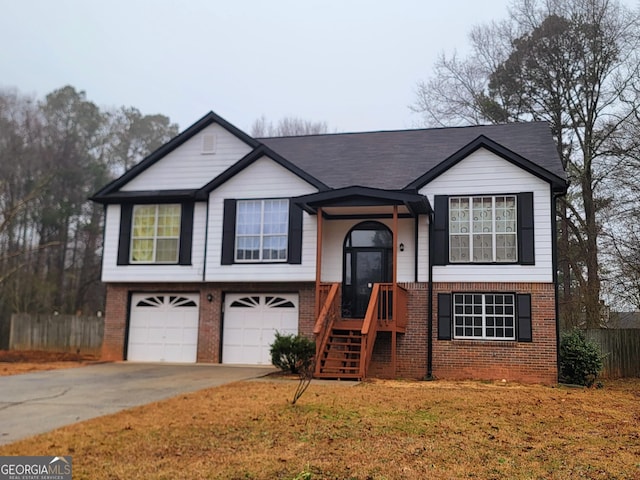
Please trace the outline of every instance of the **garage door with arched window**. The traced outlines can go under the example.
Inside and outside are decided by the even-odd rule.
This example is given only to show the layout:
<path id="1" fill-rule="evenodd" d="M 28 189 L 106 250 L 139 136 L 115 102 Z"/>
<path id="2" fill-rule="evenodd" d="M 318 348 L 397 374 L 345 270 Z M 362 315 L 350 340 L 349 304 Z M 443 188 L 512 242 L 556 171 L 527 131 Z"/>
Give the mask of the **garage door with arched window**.
<path id="1" fill-rule="evenodd" d="M 298 334 L 298 294 L 262 294 L 248 293 L 244 294 L 228 293 L 225 296 L 222 355 L 222 363 L 235 364 L 271 365 L 270 347 L 274 340 L 276 331 L 282 334 Z"/>
<path id="2" fill-rule="evenodd" d="M 137 293 L 132 295 L 127 347 L 127 361 L 154 362 L 195 363 L 197 354 L 199 311 L 198 303 L 199 299 L 199 294 L 171 293 Z"/>

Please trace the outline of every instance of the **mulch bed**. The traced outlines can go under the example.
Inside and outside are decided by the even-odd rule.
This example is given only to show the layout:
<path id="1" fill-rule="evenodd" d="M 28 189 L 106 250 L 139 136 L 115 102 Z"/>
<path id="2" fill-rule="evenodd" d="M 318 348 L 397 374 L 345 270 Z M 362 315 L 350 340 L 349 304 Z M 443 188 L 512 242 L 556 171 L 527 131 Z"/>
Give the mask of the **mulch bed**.
<path id="1" fill-rule="evenodd" d="M 9 350 L 0 350 L 0 362 L 15 363 L 39 363 L 62 362 L 79 362 L 96 361 L 97 357 L 93 355 L 89 355 L 69 352 L 26 351 Z"/>

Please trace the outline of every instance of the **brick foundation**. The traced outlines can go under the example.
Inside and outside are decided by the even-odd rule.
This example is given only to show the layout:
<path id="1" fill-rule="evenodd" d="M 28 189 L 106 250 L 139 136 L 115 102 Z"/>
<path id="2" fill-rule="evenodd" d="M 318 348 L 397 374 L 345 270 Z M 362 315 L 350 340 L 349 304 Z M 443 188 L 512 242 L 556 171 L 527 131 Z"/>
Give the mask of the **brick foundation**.
<path id="1" fill-rule="evenodd" d="M 271 293 L 299 293 L 299 333 L 311 338 L 314 322 L 315 285 L 311 283 L 281 283 L 273 284 L 251 283 L 185 283 L 141 284 L 109 283 L 107 287 L 104 336 L 101 356 L 103 360 L 114 361 L 125 360 L 125 352 L 127 323 L 130 310 L 130 301 L 131 293 L 153 292 L 179 292 L 200 294 L 199 326 L 197 356 L 197 361 L 204 363 L 220 363 L 221 359 L 222 305 L 224 292 Z M 211 302 L 207 299 L 211 294 Z"/>
<path id="2" fill-rule="evenodd" d="M 432 375 L 441 379 L 471 379 L 519 381 L 523 382 L 552 384 L 557 382 L 555 299 L 554 284 L 511 283 L 433 283 L 433 332 Z M 314 315 L 315 286 L 312 282 L 267 284 L 256 283 L 162 284 L 108 284 L 102 356 L 103 360 L 123 360 L 125 356 L 126 330 L 131 292 L 151 292 L 168 291 L 200 294 L 200 318 L 197 362 L 219 363 L 221 359 L 222 308 L 224 292 L 273 293 L 299 293 L 299 332 L 311 338 L 315 320 Z M 529 293 L 532 299 L 532 323 L 533 341 L 529 343 L 504 341 L 459 340 L 437 341 L 437 293 L 466 292 L 496 292 Z M 408 291 L 408 321 L 406 333 L 397 335 L 397 359 L 395 376 L 391 364 L 391 334 L 381 332 L 376 341 L 370 372 L 370 376 L 422 379 L 428 375 L 428 284 L 424 283 L 402 284 Z"/>
<path id="3" fill-rule="evenodd" d="M 437 378 L 460 379 L 508 380 L 529 383 L 557 384 L 557 351 L 554 284 L 504 283 L 434 283 L 433 288 L 434 321 L 433 328 L 433 376 Z M 437 294 L 450 292 L 506 292 L 531 294 L 532 306 L 532 342 L 465 340 L 437 340 Z"/>

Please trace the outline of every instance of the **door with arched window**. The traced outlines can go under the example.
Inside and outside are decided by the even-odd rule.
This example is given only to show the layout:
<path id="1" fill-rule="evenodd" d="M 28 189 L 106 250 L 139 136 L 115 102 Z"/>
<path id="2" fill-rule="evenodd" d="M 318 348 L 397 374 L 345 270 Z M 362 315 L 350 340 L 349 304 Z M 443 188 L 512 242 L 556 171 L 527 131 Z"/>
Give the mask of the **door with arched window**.
<path id="1" fill-rule="evenodd" d="M 372 289 L 374 283 L 388 283 L 392 281 L 393 261 L 392 249 L 393 241 L 391 231 L 381 223 L 373 221 L 367 221 L 354 226 L 345 237 L 343 252 L 342 316 L 348 318 L 364 318 L 366 313 Z"/>

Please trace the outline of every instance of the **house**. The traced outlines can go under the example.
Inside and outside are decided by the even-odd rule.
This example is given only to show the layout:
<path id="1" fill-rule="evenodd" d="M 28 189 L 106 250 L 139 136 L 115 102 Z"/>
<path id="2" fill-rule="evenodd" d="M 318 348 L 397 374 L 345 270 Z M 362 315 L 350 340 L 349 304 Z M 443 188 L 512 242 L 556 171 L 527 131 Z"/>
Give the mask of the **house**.
<path id="1" fill-rule="evenodd" d="M 315 336 L 317 349 L 316 376 L 331 378 L 398 377 L 406 378 L 501 379 L 548 383 L 557 382 L 557 335 L 555 219 L 556 198 L 567 191 L 566 177 L 547 123 L 540 122 L 499 125 L 254 139 L 211 111 L 197 122 L 91 197 L 106 206 L 102 279 L 107 285 L 103 358 L 110 360 L 270 364 L 269 348 L 275 331 Z"/>

